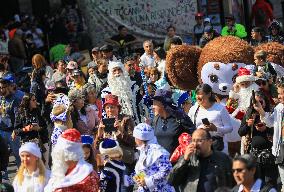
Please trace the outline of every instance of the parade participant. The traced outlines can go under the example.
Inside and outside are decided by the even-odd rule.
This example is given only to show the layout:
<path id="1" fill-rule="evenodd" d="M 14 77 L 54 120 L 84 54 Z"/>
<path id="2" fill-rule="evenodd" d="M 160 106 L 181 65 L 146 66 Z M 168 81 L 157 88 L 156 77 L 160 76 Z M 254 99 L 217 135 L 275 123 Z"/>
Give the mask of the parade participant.
<path id="1" fill-rule="evenodd" d="M 218 151 L 212 150 L 212 139 L 210 133 L 205 129 L 200 128 L 194 131 L 192 135 L 191 143 L 187 147 L 185 151 L 183 156 L 181 156 L 171 172 L 168 178 L 169 183 L 176 187 L 180 189 L 181 192 L 197 192 L 202 191 L 207 192 L 211 192 L 215 191 L 219 187 L 231 187 L 232 183 L 231 162 L 230 158 L 225 154 Z"/>
<path id="2" fill-rule="evenodd" d="M 136 94 L 138 90 L 138 86 L 135 86 L 134 82 L 131 81 L 129 75 L 127 74 L 123 65 L 121 62 L 109 62 L 108 87 L 103 90 L 102 92 L 107 94 L 108 93 L 112 93 L 110 94 L 115 95 L 118 97 L 120 105 L 121 105 L 121 112 L 126 115 L 130 116 L 134 118 L 135 122 L 139 121 L 136 108 Z"/>
<path id="3" fill-rule="evenodd" d="M 235 17 L 232 15 L 227 15 L 226 17 L 225 15 L 226 25 L 226 26 L 222 28 L 221 36 L 226 36 L 230 35 L 235 36 L 240 38 L 244 38 L 247 37 L 247 33 L 245 28 L 244 26 L 240 24 L 235 22 Z"/>
<path id="4" fill-rule="evenodd" d="M 120 192 L 122 191 L 121 187 L 123 184 L 123 175 L 124 171 L 126 168 L 122 160 L 123 153 L 122 150 L 119 145 L 115 140 L 110 139 L 106 139 L 100 143 L 100 153 L 102 156 L 104 160 L 104 167 L 100 174 L 100 192 Z"/>
<path id="5" fill-rule="evenodd" d="M 256 77 L 252 75 L 250 71 L 248 69 L 244 68 L 240 68 L 238 72 L 238 76 L 236 78 L 236 82 L 234 85 L 234 89 L 230 91 L 229 95 L 229 99 L 230 98 L 237 100 L 238 100 L 238 105 L 237 107 L 232 114 L 232 116 L 236 117 L 238 119 L 242 119 L 250 104 L 250 99 L 252 95 L 252 91 L 256 91 L 260 88 L 259 87 L 255 82 L 256 81 Z"/>
<path id="6" fill-rule="evenodd" d="M 135 168 L 135 172 L 133 177 L 126 177 L 125 183 L 129 185 L 136 183 L 138 186 L 138 192 L 155 191 L 162 191 L 173 192 L 175 191 L 173 187 L 169 185 L 166 179 L 168 175 L 172 168 L 172 166 L 169 160 L 169 153 L 161 146 L 157 142 L 156 138 L 154 134 L 154 129 L 150 125 L 143 123 L 137 125 L 134 129 L 133 135 L 135 138 L 136 145 L 137 145 L 140 152 L 139 158 L 136 164 Z"/>
<path id="7" fill-rule="evenodd" d="M 54 101 L 52 110 L 50 114 L 50 118 L 54 125 L 53 131 L 51 135 L 51 143 L 53 148 L 57 142 L 57 140 L 62 133 L 64 131 L 69 128 L 72 128 L 73 126 L 69 109 L 70 103 L 69 97 L 63 94 L 60 94 Z"/>
<path id="8" fill-rule="evenodd" d="M 47 185 L 44 190 L 46 192 L 83 192 L 98 192 L 99 190 L 98 176 L 94 170 L 92 165 L 84 161 L 84 157 L 83 152 L 80 133 L 74 129 L 68 129 L 62 133 L 62 134 L 58 139 L 57 143 L 52 151 L 52 162 L 53 164 L 51 172 L 51 177 Z"/>
<path id="9" fill-rule="evenodd" d="M 46 169 L 41 159 L 42 153 L 41 155 L 40 148 L 35 143 L 31 142 L 26 142 L 28 143 L 23 144 L 19 150 L 19 154 L 21 158 L 21 165 L 17 173 L 13 182 L 14 191 L 17 192 L 27 192 L 31 191 L 42 192 L 44 191 L 44 188 L 48 182 L 50 177 L 50 171 Z"/>

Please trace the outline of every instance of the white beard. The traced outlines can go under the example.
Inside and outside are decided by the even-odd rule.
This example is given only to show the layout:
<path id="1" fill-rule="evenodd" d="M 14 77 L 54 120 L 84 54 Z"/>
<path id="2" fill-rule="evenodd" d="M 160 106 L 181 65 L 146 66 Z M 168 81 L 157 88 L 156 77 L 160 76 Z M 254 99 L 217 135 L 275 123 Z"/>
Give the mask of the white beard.
<path id="1" fill-rule="evenodd" d="M 134 94 L 131 89 L 132 85 L 132 81 L 130 80 L 129 76 L 122 75 L 114 77 L 114 76 L 111 77 L 110 75 L 108 78 L 108 84 L 112 94 L 117 96 L 119 100 L 119 102 L 122 108 L 122 114 L 133 116 L 136 114 L 136 99 Z"/>
<path id="2" fill-rule="evenodd" d="M 241 88 L 238 94 L 239 95 L 238 102 L 238 108 L 242 110 L 246 111 L 250 105 L 250 102 L 252 94 L 252 90 L 257 91 L 259 90 L 259 86 L 256 84 L 255 83 L 251 84 L 248 88 Z"/>
<path id="3" fill-rule="evenodd" d="M 53 163 L 51 171 L 51 177 L 47 185 L 53 189 L 52 191 L 56 189 L 56 185 L 57 187 L 63 180 L 68 169 L 68 165 L 65 162 L 64 152 L 63 150 L 58 148 L 55 146 L 53 149 L 51 156 L 52 156 L 52 161 Z"/>

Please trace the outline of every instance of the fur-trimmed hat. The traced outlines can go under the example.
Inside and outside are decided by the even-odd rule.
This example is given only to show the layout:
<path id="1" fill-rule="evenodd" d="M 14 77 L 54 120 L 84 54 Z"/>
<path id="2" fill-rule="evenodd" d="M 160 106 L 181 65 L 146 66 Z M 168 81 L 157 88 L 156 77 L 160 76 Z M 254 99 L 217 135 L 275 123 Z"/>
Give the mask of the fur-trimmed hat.
<path id="1" fill-rule="evenodd" d="M 39 147 L 36 143 L 30 142 L 26 142 L 28 143 L 24 143 L 20 148 L 19 151 L 19 155 L 23 152 L 27 152 L 39 158 L 41 158 L 42 155 Z"/>
<path id="2" fill-rule="evenodd" d="M 114 68 L 119 68 L 123 70 L 124 70 L 124 64 L 123 66 L 122 62 L 118 61 L 109 61 L 109 64 L 108 69 L 110 73 L 112 72 Z"/>
<path id="3" fill-rule="evenodd" d="M 133 136 L 134 137 L 140 140 L 144 141 L 148 141 L 152 140 L 155 136 L 154 133 L 154 129 L 149 125 L 145 123 L 142 123 L 138 124 L 138 125 L 134 127 Z"/>
<path id="4" fill-rule="evenodd" d="M 63 132 L 59 137 L 55 146 L 55 149 L 61 149 L 64 153 L 65 159 L 66 161 L 70 160 L 74 161 L 78 161 L 83 158 L 83 152 L 81 139 L 81 135 L 79 131 L 75 129 L 71 128 L 73 129 L 68 129 Z"/>
<path id="5" fill-rule="evenodd" d="M 100 143 L 99 150 L 102 155 L 107 156 L 111 158 L 118 158 L 123 156 L 123 154 L 122 150 L 117 141 L 110 139 L 106 139 Z"/>
<path id="6" fill-rule="evenodd" d="M 247 69 L 242 67 L 238 70 L 238 76 L 236 78 L 236 83 L 240 83 L 246 81 L 255 81 L 255 78 L 252 74 L 251 76 L 251 72 Z"/>

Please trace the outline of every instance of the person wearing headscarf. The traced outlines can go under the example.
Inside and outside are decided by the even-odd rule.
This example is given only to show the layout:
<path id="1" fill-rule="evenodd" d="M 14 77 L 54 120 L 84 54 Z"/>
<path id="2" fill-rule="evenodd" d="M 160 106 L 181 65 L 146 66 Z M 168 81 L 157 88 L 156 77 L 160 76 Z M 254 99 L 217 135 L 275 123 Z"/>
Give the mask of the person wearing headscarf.
<path id="1" fill-rule="evenodd" d="M 135 183 L 139 186 L 137 192 L 143 192 L 162 191 L 173 192 L 175 191 L 173 187 L 168 183 L 166 178 L 170 172 L 172 168 L 172 166 L 169 160 L 169 153 L 162 146 L 158 144 L 156 138 L 154 134 L 154 129 L 150 125 L 143 123 L 137 125 L 134 129 L 133 135 L 135 138 L 136 145 L 139 146 L 136 148 L 140 151 L 140 155 L 135 167 L 135 172 L 133 177 L 125 176 L 125 184 L 130 185 Z"/>

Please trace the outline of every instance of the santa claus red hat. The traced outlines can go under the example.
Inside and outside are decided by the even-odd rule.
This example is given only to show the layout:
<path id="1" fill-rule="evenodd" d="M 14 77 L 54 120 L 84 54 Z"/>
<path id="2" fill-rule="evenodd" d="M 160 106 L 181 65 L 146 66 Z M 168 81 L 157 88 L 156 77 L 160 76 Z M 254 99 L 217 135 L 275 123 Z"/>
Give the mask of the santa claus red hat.
<path id="1" fill-rule="evenodd" d="M 56 142 L 55 148 L 57 149 L 59 148 L 63 150 L 64 152 L 65 161 L 71 160 L 74 161 L 78 161 L 83 158 L 83 152 L 81 139 L 81 135 L 79 131 L 75 129 L 66 129 L 58 139 L 57 144 Z"/>
<path id="2" fill-rule="evenodd" d="M 245 68 L 241 67 L 238 71 L 238 76 L 236 78 L 236 83 L 240 83 L 246 81 L 255 81 L 255 77 L 251 74 L 250 70 L 249 70 Z"/>

